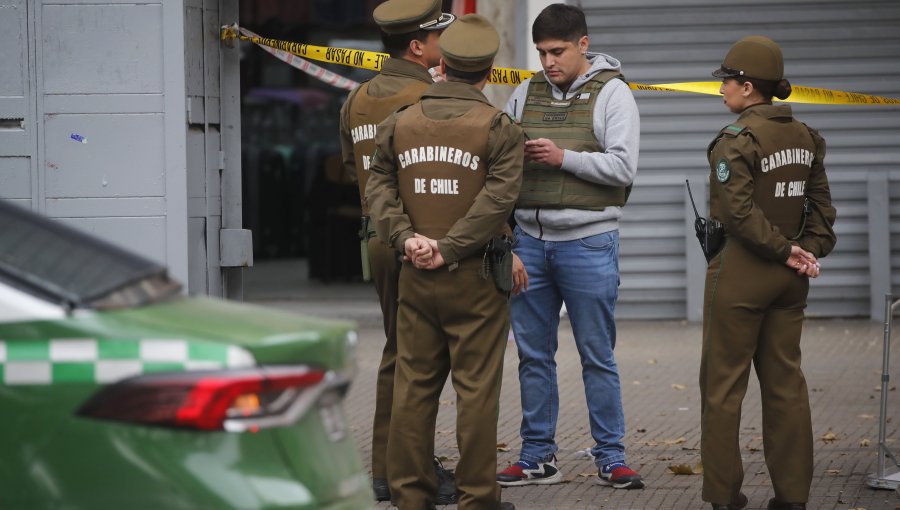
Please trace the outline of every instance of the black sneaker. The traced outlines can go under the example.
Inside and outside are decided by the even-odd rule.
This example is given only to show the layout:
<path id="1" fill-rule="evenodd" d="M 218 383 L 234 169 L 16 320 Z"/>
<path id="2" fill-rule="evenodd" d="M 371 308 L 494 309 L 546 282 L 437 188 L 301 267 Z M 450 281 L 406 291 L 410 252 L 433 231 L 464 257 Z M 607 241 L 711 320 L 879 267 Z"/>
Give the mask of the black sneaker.
<path id="1" fill-rule="evenodd" d="M 437 492 L 435 498 L 435 503 L 439 505 L 448 505 L 457 503 L 457 491 L 455 482 L 455 478 L 452 472 L 445 469 L 439 459 L 436 456 L 433 461 L 434 462 L 435 472 L 437 479 Z"/>
<path id="2" fill-rule="evenodd" d="M 513 503 L 507 502 L 501 502 L 499 508 L 499 510 L 515 510 L 515 507 Z"/>
<path id="3" fill-rule="evenodd" d="M 372 483 L 373 490 L 375 497 L 375 501 L 389 501 L 391 498 L 390 492 L 387 480 L 383 478 L 373 478 Z"/>

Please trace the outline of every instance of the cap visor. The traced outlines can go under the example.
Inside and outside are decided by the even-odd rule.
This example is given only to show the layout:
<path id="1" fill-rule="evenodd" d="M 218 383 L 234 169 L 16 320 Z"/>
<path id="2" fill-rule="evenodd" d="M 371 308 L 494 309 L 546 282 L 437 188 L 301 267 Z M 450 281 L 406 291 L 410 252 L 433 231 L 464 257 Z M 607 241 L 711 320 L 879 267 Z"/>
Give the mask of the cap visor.
<path id="1" fill-rule="evenodd" d="M 420 25 L 420 28 L 426 30 L 441 30 L 445 29 L 456 19 L 455 15 L 447 13 L 442 13 L 439 19 Z"/>
<path id="2" fill-rule="evenodd" d="M 736 76 L 740 75 L 740 73 L 730 69 L 720 68 L 710 73 L 715 77 L 720 78 L 724 78 Z"/>

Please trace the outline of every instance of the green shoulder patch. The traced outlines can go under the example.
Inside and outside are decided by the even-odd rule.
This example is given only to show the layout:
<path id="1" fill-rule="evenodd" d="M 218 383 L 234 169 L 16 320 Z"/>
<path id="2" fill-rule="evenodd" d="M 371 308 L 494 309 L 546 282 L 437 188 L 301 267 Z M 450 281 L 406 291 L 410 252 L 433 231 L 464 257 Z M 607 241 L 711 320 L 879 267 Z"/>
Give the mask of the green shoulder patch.
<path id="1" fill-rule="evenodd" d="M 724 183 L 728 181 L 730 177 L 730 166 L 726 158 L 721 158 L 716 165 L 715 171 L 717 179 L 720 183 Z"/>
<path id="2" fill-rule="evenodd" d="M 719 136 L 724 136 L 735 137 L 747 130 L 747 126 L 739 124 L 730 124 L 725 127 L 720 131 Z"/>

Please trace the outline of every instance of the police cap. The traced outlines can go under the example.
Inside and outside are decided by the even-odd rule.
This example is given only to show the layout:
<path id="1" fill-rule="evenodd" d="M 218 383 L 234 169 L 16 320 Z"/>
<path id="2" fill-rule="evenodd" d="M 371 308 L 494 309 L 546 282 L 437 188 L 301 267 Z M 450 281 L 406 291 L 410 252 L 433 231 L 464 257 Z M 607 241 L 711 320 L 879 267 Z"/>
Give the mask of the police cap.
<path id="1" fill-rule="evenodd" d="M 437 30 L 444 29 L 454 21 L 455 16 L 441 11 L 442 0 L 387 0 L 375 9 L 373 15 L 374 19 L 381 29 L 388 34 L 401 34 L 414 32 L 420 29 L 429 30 Z"/>
<path id="2" fill-rule="evenodd" d="M 500 41 L 499 34 L 487 18 L 477 14 L 468 14 L 461 17 L 446 30 L 442 35 L 439 42 L 443 60 L 448 67 L 462 72 L 475 72 L 485 70 L 491 66 L 494 58 L 499 49 Z"/>
<path id="3" fill-rule="evenodd" d="M 755 35 L 742 38 L 733 45 L 726 56 L 720 68 L 714 71 L 712 75 L 719 78 L 741 76 L 763 80 L 774 81 L 782 80 L 784 68 L 781 49 L 774 41 L 764 36 Z"/>

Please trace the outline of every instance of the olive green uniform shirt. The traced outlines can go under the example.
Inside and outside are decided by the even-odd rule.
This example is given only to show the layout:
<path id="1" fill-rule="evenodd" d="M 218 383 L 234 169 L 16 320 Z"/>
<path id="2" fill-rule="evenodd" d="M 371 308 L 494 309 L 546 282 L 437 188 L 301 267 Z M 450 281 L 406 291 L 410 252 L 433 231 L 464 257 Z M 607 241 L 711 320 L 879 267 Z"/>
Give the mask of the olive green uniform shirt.
<path id="1" fill-rule="evenodd" d="M 713 170 L 710 176 L 710 204 L 712 217 L 724 224 L 728 236 L 736 238 L 754 253 L 766 259 L 784 262 L 789 258 L 791 244 L 797 244 L 817 257 L 822 257 L 831 252 L 836 240 L 832 227 L 836 214 L 831 202 L 830 191 L 824 165 L 825 141 L 816 131 L 793 119 L 790 105 L 759 104 L 746 109 L 733 124 L 725 128 L 709 147 L 709 161 Z M 754 198 L 756 183 L 767 169 L 763 170 L 761 161 L 767 157 L 754 133 L 754 129 L 760 132 L 773 127 L 772 121 L 786 124 L 797 123 L 798 129 L 794 132 L 810 138 L 815 149 L 804 191 L 812 206 L 800 235 L 794 241 L 797 232 L 782 232 L 766 215 L 777 211 L 766 211 Z M 798 224 L 801 220 L 802 206 L 794 212 Z M 722 167 L 722 175 L 717 175 L 717 167 Z M 767 207 L 779 207 L 770 202 Z M 805 142 L 797 139 L 797 146 Z M 786 131 L 786 136 L 791 136 L 791 131 Z"/>
<path id="2" fill-rule="evenodd" d="M 375 97 L 385 97 L 394 95 L 409 85 L 411 80 L 419 81 L 430 84 L 434 82 L 427 69 L 422 65 L 400 58 L 388 58 L 383 64 L 380 73 L 369 81 L 368 92 Z M 340 139 L 345 178 L 348 182 L 357 183 L 356 164 L 353 141 L 350 130 L 350 107 L 356 94 L 361 89 L 357 87 L 351 92 L 340 111 Z"/>
<path id="3" fill-rule="evenodd" d="M 524 139 L 522 129 L 498 111 L 488 137 L 488 167 L 484 188 L 479 192 L 465 216 L 457 220 L 445 237 L 437 240 L 439 251 L 448 265 L 482 250 L 489 240 L 502 228 L 510 214 L 520 191 L 524 158 Z M 376 141 L 377 148 L 370 169 L 372 173 L 367 184 L 366 197 L 379 237 L 403 253 L 406 240 L 414 236 L 414 228 L 398 196 L 398 167 L 394 152 L 393 135 L 400 111 L 391 116 L 378 126 Z M 455 82 L 439 82 L 431 86 L 420 100 L 424 114 L 430 118 L 442 120 L 454 118 L 463 114 L 478 102 L 490 104 L 481 91 L 471 85 Z"/>

